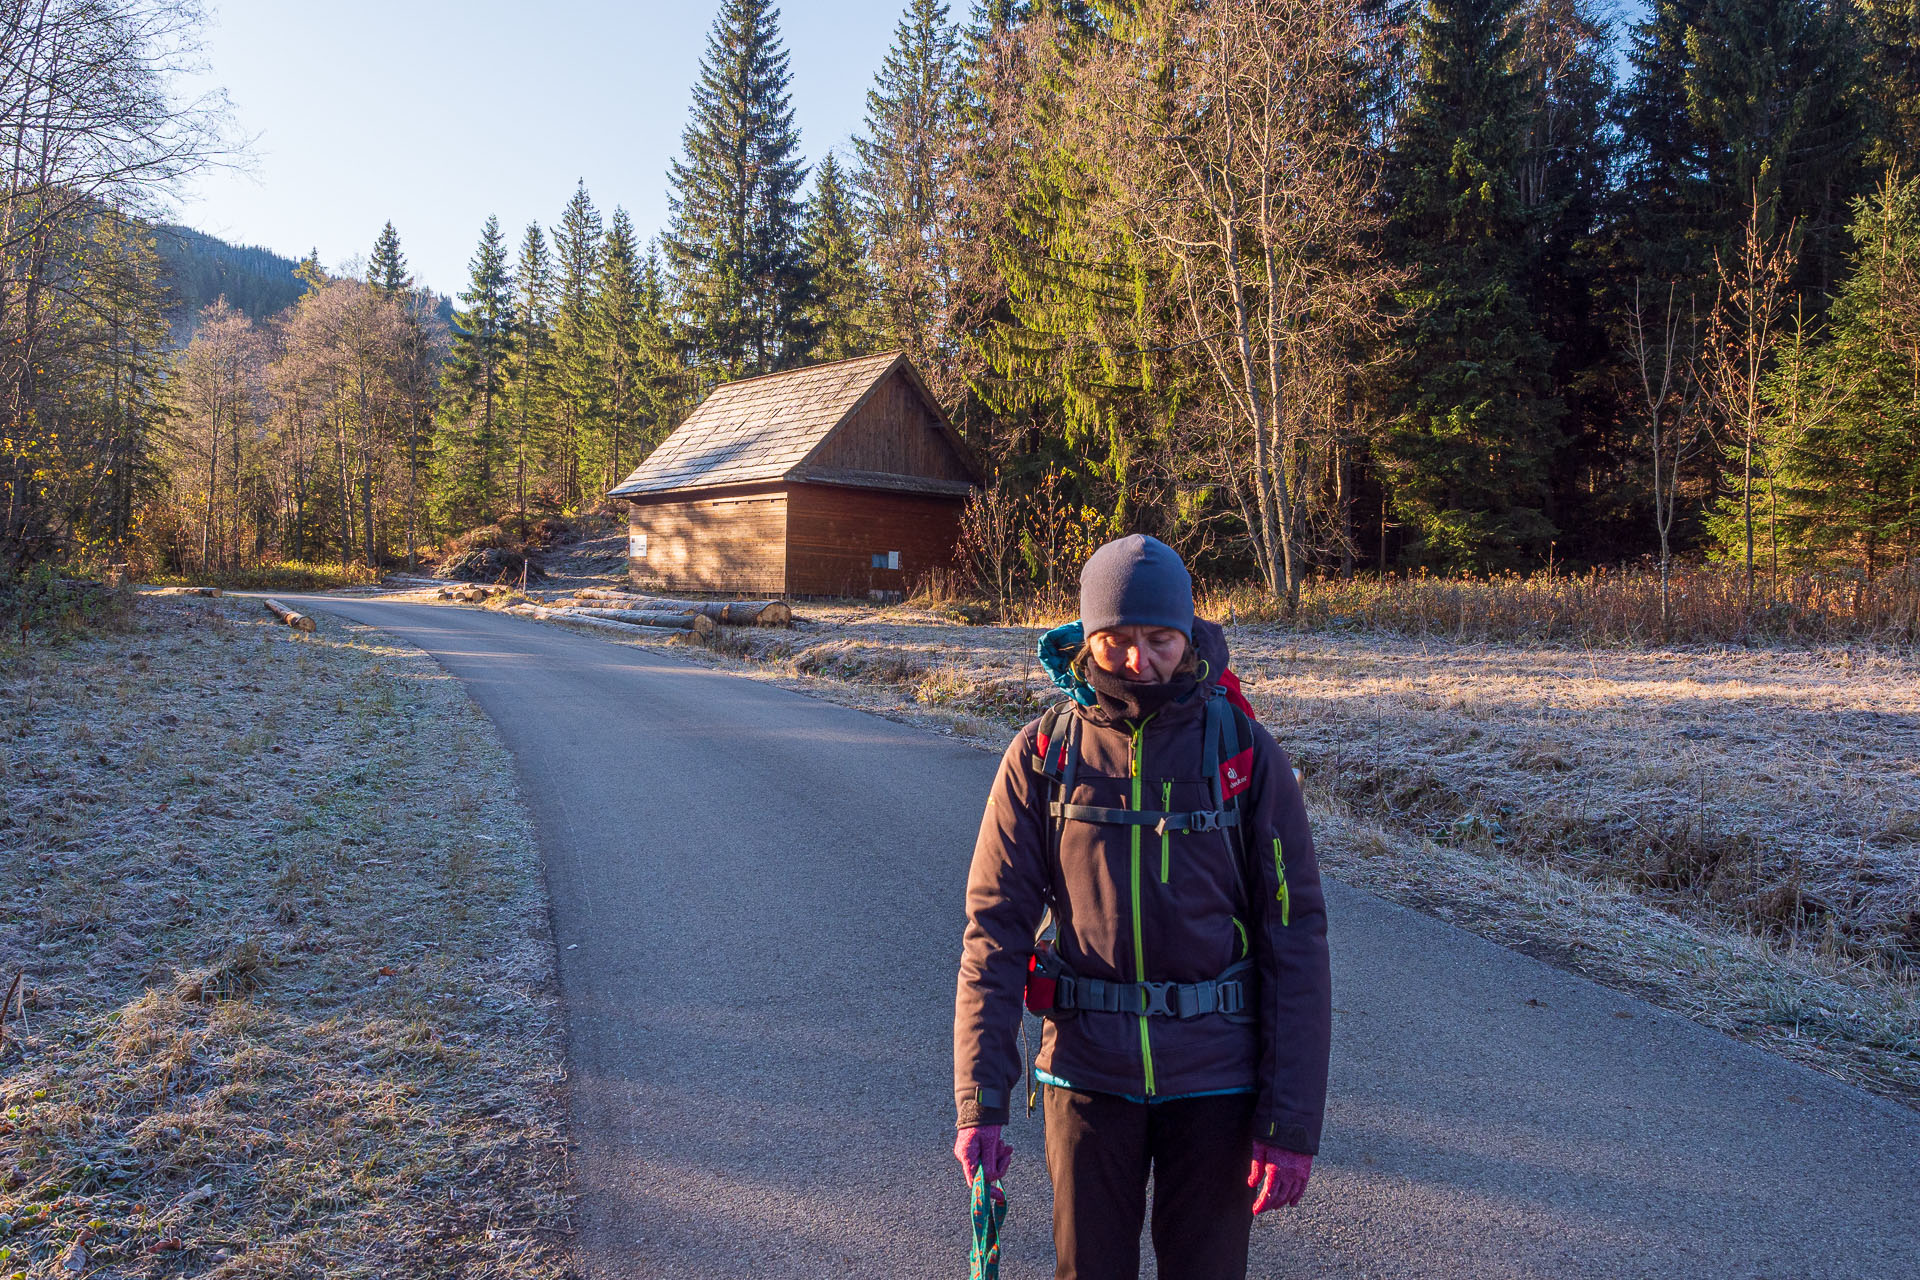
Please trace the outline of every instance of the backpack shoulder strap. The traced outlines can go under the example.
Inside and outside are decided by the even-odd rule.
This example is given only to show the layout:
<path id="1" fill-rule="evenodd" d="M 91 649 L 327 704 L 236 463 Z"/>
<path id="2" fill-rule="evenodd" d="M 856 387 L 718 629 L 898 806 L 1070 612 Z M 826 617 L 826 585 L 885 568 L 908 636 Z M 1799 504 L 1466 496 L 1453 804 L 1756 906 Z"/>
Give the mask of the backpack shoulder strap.
<path id="1" fill-rule="evenodd" d="M 1247 900 L 1251 886 L 1252 847 L 1251 824 L 1244 819 L 1242 797 L 1251 786 L 1254 739 L 1251 719 L 1218 683 L 1212 687 L 1206 708 L 1205 738 L 1203 765 L 1217 808 L 1224 810 L 1230 806 L 1234 814 L 1232 842 L 1239 855 L 1234 867 L 1243 898 Z"/>
<path id="2" fill-rule="evenodd" d="M 1063 701 L 1050 706 L 1041 714 L 1036 727 L 1035 746 L 1031 766 L 1035 772 L 1055 781 L 1061 780 L 1065 771 L 1068 751 L 1075 745 L 1071 742 L 1074 717 L 1068 702 Z M 1067 721 L 1066 732 L 1062 733 L 1063 721 Z"/>
<path id="3" fill-rule="evenodd" d="M 1060 806 L 1073 788 L 1078 771 L 1080 718 L 1074 713 L 1071 701 L 1061 701 L 1043 711 L 1036 728 L 1035 751 L 1031 759 L 1032 769 L 1047 781 L 1045 817 L 1047 832 L 1046 856 L 1050 895 L 1057 901 L 1059 846 L 1063 819 L 1059 815 Z"/>

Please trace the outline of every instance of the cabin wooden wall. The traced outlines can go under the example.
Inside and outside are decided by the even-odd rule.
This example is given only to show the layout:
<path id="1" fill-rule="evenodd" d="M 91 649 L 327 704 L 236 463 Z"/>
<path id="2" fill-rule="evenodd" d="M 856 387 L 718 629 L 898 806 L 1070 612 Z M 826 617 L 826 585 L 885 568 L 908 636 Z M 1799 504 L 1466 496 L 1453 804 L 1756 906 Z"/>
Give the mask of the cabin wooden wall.
<path id="1" fill-rule="evenodd" d="M 909 591 L 930 569 L 951 567 L 955 559 L 964 499 L 815 485 L 793 485 L 787 490 L 787 591 L 796 595 L 864 596 L 871 590 Z M 873 554 L 900 551 L 901 567 L 896 571 L 872 567 Z"/>
<path id="2" fill-rule="evenodd" d="M 810 466 L 969 482 L 973 479 L 912 382 L 897 370 L 880 385 L 850 419 L 837 428 L 807 459 Z"/>
<path id="3" fill-rule="evenodd" d="M 704 498 L 631 503 L 629 522 L 629 581 L 638 590 L 785 595 L 789 589 L 786 578 L 789 513 L 787 495 L 776 487 Z M 647 553 L 644 559 L 632 555 L 632 535 L 646 535 Z"/>

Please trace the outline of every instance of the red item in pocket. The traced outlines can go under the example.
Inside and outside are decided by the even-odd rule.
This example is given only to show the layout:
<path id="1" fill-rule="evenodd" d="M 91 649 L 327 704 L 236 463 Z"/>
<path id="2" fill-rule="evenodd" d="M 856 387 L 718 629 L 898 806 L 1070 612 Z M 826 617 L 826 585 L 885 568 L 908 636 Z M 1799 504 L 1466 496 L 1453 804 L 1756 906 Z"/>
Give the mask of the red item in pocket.
<path id="1" fill-rule="evenodd" d="M 1036 943 L 1035 951 L 1029 960 L 1029 971 L 1025 988 L 1024 999 L 1026 1010 L 1037 1015 L 1044 1015 L 1054 1010 L 1057 985 L 1056 969 L 1050 943 L 1043 940 Z"/>

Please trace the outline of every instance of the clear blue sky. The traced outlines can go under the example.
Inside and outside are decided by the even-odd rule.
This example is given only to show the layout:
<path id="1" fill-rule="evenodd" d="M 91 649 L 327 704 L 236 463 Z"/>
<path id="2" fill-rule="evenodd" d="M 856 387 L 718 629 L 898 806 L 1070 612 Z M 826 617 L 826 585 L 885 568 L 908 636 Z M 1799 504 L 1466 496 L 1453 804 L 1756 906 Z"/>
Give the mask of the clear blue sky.
<path id="1" fill-rule="evenodd" d="M 666 222 L 667 165 L 677 153 L 699 61 L 719 1 L 550 0 L 543 5 L 487 0 L 332 0 L 321 6 L 278 0 L 220 0 L 207 35 L 208 82 L 228 89 L 240 133 L 253 137 L 251 172 L 207 174 L 181 194 L 178 219 L 213 234 L 298 257 L 314 246 L 329 267 L 368 253 L 383 222 L 393 220 L 416 279 L 449 295 L 465 285 L 467 264 L 487 214 L 496 213 L 513 245 L 530 218 L 550 226 L 581 177 L 604 217 L 623 204 L 645 238 Z M 787 0 L 780 23 L 791 58 L 793 105 L 809 163 L 834 149 L 847 159 L 863 116 L 865 96 L 906 0 Z"/>

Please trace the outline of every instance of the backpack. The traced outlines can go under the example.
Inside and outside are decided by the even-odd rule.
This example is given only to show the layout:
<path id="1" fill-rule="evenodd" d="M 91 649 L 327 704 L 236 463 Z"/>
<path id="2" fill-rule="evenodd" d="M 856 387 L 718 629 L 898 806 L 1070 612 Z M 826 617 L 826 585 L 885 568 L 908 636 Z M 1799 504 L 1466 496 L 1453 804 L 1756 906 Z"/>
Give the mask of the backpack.
<path id="1" fill-rule="evenodd" d="M 1241 830 L 1240 797 L 1251 784 L 1254 738 L 1251 712 L 1237 695 L 1237 681 L 1232 689 L 1218 683 L 1207 686 L 1202 771 L 1211 785 L 1213 808 L 1186 812 L 1117 809 L 1065 803 L 1078 774 L 1080 721 L 1069 700 L 1049 707 L 1039 719 L 1031 768 L 1049 781 L 1049 867 L 1057 865 L 1059 837 L 1064 822 L 1075 820 L 1102 824 L 1146 826 L 1163 835 L 1170 831 L 1208 831 L 1233 828 L 1244 859 L 1244 834 Z M 1244 882 L 1244 864 L 1235 863 Z"/>
<path id="2" fill-rule="evenodd" d="M 1217 684 L 1208 687 L 1201 768 L 1211 787 L 1212 808 L 1191 811 L 1133 810 L 1067 803 L 1078 772 L 1081 723 L 1070 701 L 1050 707 L 1038 721 L 1032 768 L 1048 780 L 1048 873 L 1055 881 L 1062 832 L 1066 821 L 1148 827 L 1161 836 L 1173 831 L 1232 830 L 1233 866 L 1242 902 L 1250 901 L 1247 851 L 1240 797 L 1251 785 L 1254 739 L 1251 717 L 1228 691 Z M 1238 1017 L 1248 1002 L 1242 976 L 1251 966 L 1245 959 L 1211 981 L 1194 984 L 1144 982 L 1124 984 L 1079 978 L 1067 970 L 1048 935 L 1054 913 L 1044 915 L 1030 962 L 1025 1001 L 1028 1011 L 1047 1017 L 1067 1009 L 1122 1010 L 1181 1017 L 1217 1012 Z M 1049 896 L 1058 901 L 1057 880 Z"/>

